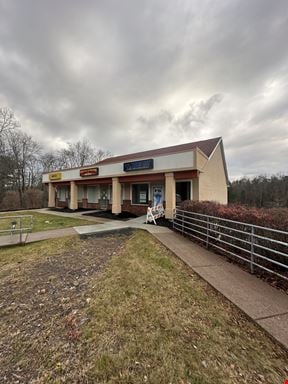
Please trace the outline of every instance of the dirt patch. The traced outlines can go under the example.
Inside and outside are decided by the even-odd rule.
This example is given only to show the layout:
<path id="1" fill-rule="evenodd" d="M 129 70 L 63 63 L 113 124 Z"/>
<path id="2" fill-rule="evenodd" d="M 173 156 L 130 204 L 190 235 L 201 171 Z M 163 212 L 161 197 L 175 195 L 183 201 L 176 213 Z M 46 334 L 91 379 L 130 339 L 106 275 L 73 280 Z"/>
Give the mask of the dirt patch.
<path id="1" fill-rule="evenodd" d="M 86 312 L 90 299 L 87 295 L 87 288 L 91 278 L 96 278 L 99 273 L 111 256 L 117 254 L 125 244 L 126 236 L 111 236 L 107 238 L 89 238 L 89 240 L 79 240 L 81 247 L 75 247 L 57 254 L 40 259 L 27 261 L 9 266 L 10 271 L 5 270 L 5 274 L 0 283 L 0 304 L 1 314 L 0 337 L 0 362 L 1 368 L 0 383 L 9 383 L 54 382 L 53 375 L 69 366 L 79 366 L 79 377 L 81 377 L 81 362 L 85 355 L 85 346 L 81 345 L 81 358 L 79 354 L 80 344 L 80 327 L 89 320 Z M 36 379 L 41 376 L 41 381 Z"/>

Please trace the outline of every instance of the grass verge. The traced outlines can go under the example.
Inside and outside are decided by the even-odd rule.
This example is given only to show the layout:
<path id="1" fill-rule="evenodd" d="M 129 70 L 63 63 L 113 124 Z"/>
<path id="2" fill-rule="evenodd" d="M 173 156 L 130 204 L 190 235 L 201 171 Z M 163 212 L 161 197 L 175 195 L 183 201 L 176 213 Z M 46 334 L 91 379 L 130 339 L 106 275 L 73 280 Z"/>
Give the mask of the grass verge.
<path id="1" fill-rule="evenodd" d="M 1 383 L 27 382 L 40 383 L 78 383 L 125 384 L 147 383 L 164 384 L 220 384 L 283 383 L 288 375 L 288 354 L 236 308 L 208 285 L 150 235 L 143 231 L 138 231 L 130 236 L 113 236 L 81 240 L 75 237 L 54 240 L 29 245 L 26 255 L 20 255 L 22 248 L 16 248 L 14 258 L 6 253 L 6 265 L 0 269 L 7 271 L 0 280 L 0 301 L 2 308 L 0 317 L 0 364 L 2 371 Z M 18 257 L 22 265 L 15 264 Z"/>
<path id="2" fill-rule="evenodd" d="M 32 232 L 47 231 L 45 230 L 56 229 L 71 227 L 85 225 L 91 225 L 91 221 L 86 220 L 72 217 L 67 217 L 49 214 L 42 213 L 33 211 L 22 211 L 15 213 L 16 212 L 2 213 L 0 215 L 0 230 L 10 230 L 12 221 L 16 221 L 16 229 L 20 228 L 19 219 L 1 219 L 1 217 L 23 215 L 33 215 L 33 227 Z M 26 218 L 23 221 L 22 226 L 29 226 L 30 222 L 30 219 Z M 10 233 L 2 233 L 2 235 L 9 235 Z"/>
<path id="3" fill-rule="evenodd" d="M 206 383 L 282 383 L 288 375 L 287 354 L 252 323 L 237 309 L 193 273 L 147 233 L 139 231 L 128 243 L 124 252 L 118 257 L 113 258 L 103 276 L 93 284 L 90 314 L 91 321 L 84 330 L 88 345 L 94 345 L 87 357 L 92 365 L 87 374 L 90 382 L 113 383 Z"/>

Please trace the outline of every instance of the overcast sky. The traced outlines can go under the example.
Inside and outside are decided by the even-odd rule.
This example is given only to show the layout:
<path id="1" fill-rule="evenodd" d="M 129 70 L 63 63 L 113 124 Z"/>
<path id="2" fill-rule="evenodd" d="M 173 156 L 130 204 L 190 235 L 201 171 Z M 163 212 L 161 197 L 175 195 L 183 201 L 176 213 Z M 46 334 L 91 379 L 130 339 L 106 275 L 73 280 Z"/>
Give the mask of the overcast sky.
<path id="1" fill-rule="evenodd" d="M 288 164 L 288 0 L 182 0 L 119 1 L 57 0 L 0 0 L 0 105 L 12 108 L 26 131 L 48 148 L 60 148 L 66 142 L 86 138 L 98 146 L 117 154 L 160 147 L 219 136 L 223 137 L 230 178 L 260 174 L 287 173 Z"/>

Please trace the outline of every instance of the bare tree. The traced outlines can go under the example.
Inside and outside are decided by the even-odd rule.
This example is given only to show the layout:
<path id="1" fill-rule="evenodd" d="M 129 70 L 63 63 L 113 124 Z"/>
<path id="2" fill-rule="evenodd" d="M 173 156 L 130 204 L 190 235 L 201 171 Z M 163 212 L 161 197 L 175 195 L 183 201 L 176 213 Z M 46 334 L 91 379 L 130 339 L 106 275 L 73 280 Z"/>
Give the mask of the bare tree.
<path id="1" fill-rule="evenodd" d="M 19 192 L 20 202 L 21 206 L 23 206 L 23 194 L 27 188 L 31 187 L 35 181 L 39 174 L 37 175 L 38 170 L 40 173 L 40 168 L 38 167 L 41 147 L 34 141 L 31 136 L 28 135 L 19 130 L 15 130 L 10 133 L 8 139 L 7 138 L 9 155 L 12 160 L 14 164 L 14 167 L 11 179 L 14 188 Z"/>
<path id="2" fill-rule="evenodd" d="M 14 163 L 10 157 L 4 153 L 0 153 L 0 202 L 1 202 L 4 196 L 6 191 L 12 187 L 12 177 L 14 169 Z"/>
<path id="3" fill-rule="evenodd" d="M 8 150 L 7 149 L 7 138 L 10 132 L 16 129 L 20 124 L 16 119 L 12 110 L 8 108 L 3 108 L 3 106 L 0 110 L 0 203 L 6 191 L 11 185 L 11 176 L 13 172 L 14 166 L 14 162 L 11 158 Z"/>
<path id="4" fill-rule="evenodd" d="M 62 166 L 59 158 L 58 153 L 54 152 L 45 152 L 47 153 L 43 153 L 40 158 L 41 168 L 42 166 L 42 172 L 48 172 L 59 169 Z"/>
<path id="5" fill-rule="evenodd" d="M 19 122 L 15 117 L 14 113 L 11 109 L 2 107 L 1 109 L 0 107 L 0 137 L 5 133 L 10 132 L 14 129 L 20 127 L 20 123 Z"/>
<path id="6" fill-rule="evenodd" d="M 95 163 L 99 162 L 103 160 L 112 156 L 112 153 L 109 151 L 105 151 L 101 149 L 98 149 L 94 154 L 94 159 Z"/>
<path id="7" fill-rule="evenodd" d="M 79 141 L 75 143 L 67 143 L 67 148 L 54 152 L 52 151 L 42 154 L 40 145 L 36 142 L 28 135 L 19 129 L 20 125 L 11 109 L 7 108 L 0 108 L 0 204 L 4 196 L 10 205 L 10 203 L 7 192 L 12 191 L 19 193 L 20 207 L 24 207 L 26 199 L 29 193 L 31 187 L 42 189 L 42 182 L 41 177 L 43 171 L 51 171 L 62 168 L 81 167 L 95 163 L 107 157 L 111 156 L 111 153 L 98 148 L 91 144 L 86 140 Z M 19 206 L 19 202 L 15 205 Z"/>
<path id="8" fill-rule="evenodd" d="M 84 140 L 74 143 L 68 143 L 67 148 L 63 149 L 58 152 L 58 165 L 62 168 L 82 167 L 82 166 L 94 164 L 105 158 L 112 156 L 109 151 L 105 151 L 96 147 Z"/>

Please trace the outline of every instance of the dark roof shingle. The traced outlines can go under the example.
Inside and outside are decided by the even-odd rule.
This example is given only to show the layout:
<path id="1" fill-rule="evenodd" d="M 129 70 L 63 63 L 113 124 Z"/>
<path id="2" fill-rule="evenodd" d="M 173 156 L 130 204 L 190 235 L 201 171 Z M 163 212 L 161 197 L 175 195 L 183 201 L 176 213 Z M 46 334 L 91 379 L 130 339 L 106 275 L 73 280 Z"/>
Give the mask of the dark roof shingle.
<path id="1" fill-rule="evenodd" d="M 192 150 L 198 147 L 207 157 L 209 157 L 218 143 L 221 138 L 222 137 L 218 137 L 214 138 L 200 141 L 183 144 L 161 148 L 157 149 L 123 155 L 111 157 L 103 160 L 96 164 L 102 165 L 130 160 L 135 159 L 147 158 L 155 156 L 159 156 L 169 154 Z"/>

